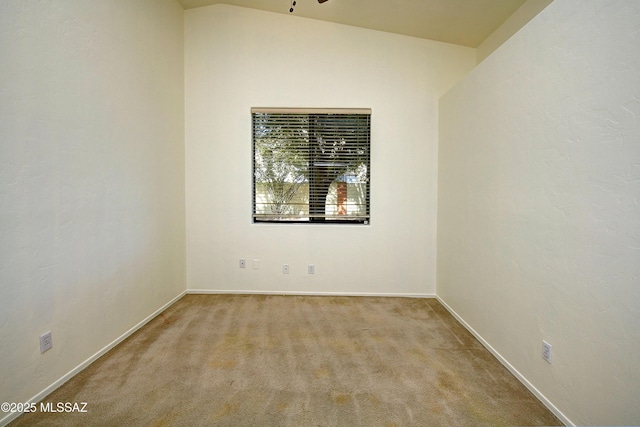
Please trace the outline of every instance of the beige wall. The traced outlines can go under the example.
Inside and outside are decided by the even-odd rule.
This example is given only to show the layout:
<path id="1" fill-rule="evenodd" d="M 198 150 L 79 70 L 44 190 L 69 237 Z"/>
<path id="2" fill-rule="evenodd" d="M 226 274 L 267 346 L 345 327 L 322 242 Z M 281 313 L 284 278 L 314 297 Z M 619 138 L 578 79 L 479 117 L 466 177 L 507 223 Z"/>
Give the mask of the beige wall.
<path id="1" fill-rule="evenodd" d="M 285 15 L 223 5 L 185 11 L 187 272 L 188 288 L 209 291 L 426 295 L 435 293 L 437 150 L 437 99 L 472 68 L 476 59 L 472 49 Z M 371 208 L 371 226 L 251 225 L 251 107 L 372 107 Z M 260 269 L 238 269 L 238 259 L 260 259 Z M 307 263 L 315 263 L 316 275 L 307 275 Z M 284 262 L 291 266 L 290 275 L 281 274 Z"/>
<path id="2" fill-rule="evenodd" d="M 640 389 L 640 286 L 640 75 L 640 1 L 556 0 L 440 100 L 440 160 L 438 214 L 438 270 L 437 294 L 498 354 L 569 421 L 582 425 L 636 425 L 640 420 L 638 393 Z M 549 364 L 540 357 L 543 338 L 553 345 L 553 364 Z"/>
<path id="3" fill-rule="evenodd" d="M 44 2 L 24 0 L 0 3 L 0 164 L 0 402 L 23 402 L 38 395 L 185 290 L 184 233 L 183 12 L 174 0 L 123 0 L 109 1 L 61 0 Z M 50 330 L 53 335 L 53 349 L 40 355 L 39 335 Z"/>

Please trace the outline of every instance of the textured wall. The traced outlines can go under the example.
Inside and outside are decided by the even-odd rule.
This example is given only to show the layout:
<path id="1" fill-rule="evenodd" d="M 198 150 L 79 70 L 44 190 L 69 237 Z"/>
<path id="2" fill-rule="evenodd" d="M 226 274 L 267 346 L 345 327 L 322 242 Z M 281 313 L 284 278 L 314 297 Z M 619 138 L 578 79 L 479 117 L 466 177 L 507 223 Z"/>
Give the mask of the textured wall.
<path id="1" fill-rule="evenodd" d="M 210 290 L 333 293 L 408 294 L 433 294 L 435 290 L 436 181 L 437 175 L 437 99 L 475 65 L 475 50 L 466 48 L 290 16 L 223 5 L 188 10 L 185 14 L 187 270 L 188 288 Z M 251 225 L 251 107 L 298 107 L 372 107 L 372 155 L 371 226 Z M 250 261 L 247 269 L 238 269 L 238 259 L 244 257 Z M 307 275 L 307 263 L 315 263 L 316 275 Z M 291 265 L 290 275 L 282 275 L 282 263 Z M 253 258 L 260 259 L 260 270 L 251 269 Z"/>
<path id="2" fill-rule="evenodd" d="M 640 101 L 640 1 L 557 0 L 477 67 L 440 101 L 440 159 L 438 215 L 438 295 L 503 357 L 570 420 L 578 424 L 640 424 L 638 397 L 640 386 Z M 553 364 L 549 365 L 540 356 L 543 338 L 553 345 Z"/>
<path id="3" fill-rule="evenodd" d="M 21 402 L 33 397 L 183 291 L 185 287 L 184 246 L 183 13 L 174 0 L 78 0 L 34 1 L 0 1 L 0 197 L 0 401 Z M 40 355 L 38 336 L 49 329 L 53 334 L 53 349 Z"/>

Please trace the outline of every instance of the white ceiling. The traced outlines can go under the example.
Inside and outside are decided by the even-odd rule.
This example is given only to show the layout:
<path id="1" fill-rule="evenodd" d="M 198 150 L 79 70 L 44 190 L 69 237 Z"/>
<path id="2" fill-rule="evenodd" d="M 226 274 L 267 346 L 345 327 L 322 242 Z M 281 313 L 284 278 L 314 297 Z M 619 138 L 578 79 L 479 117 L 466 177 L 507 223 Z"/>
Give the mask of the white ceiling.
<path id="1" fill-rule="evenodd" d="M 492 33 L 527 0 L 330 0 L 320 5 L 317 0 L 297 0 L 293 15 L 377 30 L 451 43 L 475 48 Z M 288 14 L 292 0 L 177 0 L 184 8 L 188 9 L 221 3 L 280 13 Z"/>

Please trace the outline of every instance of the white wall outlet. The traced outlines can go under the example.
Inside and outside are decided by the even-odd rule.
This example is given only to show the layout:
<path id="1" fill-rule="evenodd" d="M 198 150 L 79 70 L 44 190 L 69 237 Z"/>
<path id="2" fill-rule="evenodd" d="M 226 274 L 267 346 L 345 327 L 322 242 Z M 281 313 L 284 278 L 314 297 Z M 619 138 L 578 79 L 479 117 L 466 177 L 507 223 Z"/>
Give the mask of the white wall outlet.
<path id="1" fill-rule="evenodd" d="M 283 267 L 283 274 L 289 274 L 289 266 L 288 264 L 284 264 Z"/>
<path id="2" fill-rule="evenodd" d="M 48 350 L 52 348 L 52 335 L 51 331 L 49 331 L 44 334 L 40 336 L 40 349 L 41 353 L 43 353 Z"/>
<path id="3" fill-rule="evenodd" d="M 246 259 L 242 258 L 239 261 L 239 267 L 242 268 L 246 268 Z"/>
<path id="4" fill-rule="evenodd" d="M 259 269 L 260 265 L 260 260 L 258 259 L 253 259 L 253 269 Z"/>
<path id="5" fill-rule="evenodd" d="M 542 358 L 548 362 L 548 363 L 552 363 L 552 345 L 543 340 L 542 345 Z"/>
<path id="6" fill-rule="evenodd" d="M 308 264 L 308 274 L 315 274 L 315 268 L 314 264 Z"/>

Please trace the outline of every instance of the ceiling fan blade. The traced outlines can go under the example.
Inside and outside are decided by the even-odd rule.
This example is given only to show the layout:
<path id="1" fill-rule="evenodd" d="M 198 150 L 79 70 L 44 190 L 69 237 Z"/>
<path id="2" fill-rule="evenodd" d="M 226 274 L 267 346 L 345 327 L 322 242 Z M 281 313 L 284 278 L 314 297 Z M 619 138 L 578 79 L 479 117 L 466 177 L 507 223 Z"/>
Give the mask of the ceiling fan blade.
<path id="1" fill-rule="evenodd" d="M 318 3 L 322 4 L 323 3 L 329 0 L 318 0 Z"/>

